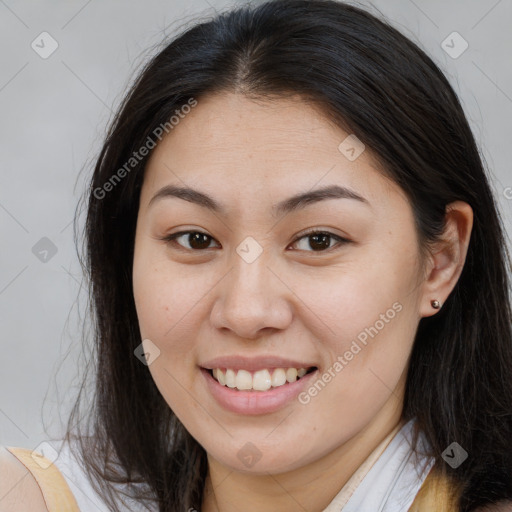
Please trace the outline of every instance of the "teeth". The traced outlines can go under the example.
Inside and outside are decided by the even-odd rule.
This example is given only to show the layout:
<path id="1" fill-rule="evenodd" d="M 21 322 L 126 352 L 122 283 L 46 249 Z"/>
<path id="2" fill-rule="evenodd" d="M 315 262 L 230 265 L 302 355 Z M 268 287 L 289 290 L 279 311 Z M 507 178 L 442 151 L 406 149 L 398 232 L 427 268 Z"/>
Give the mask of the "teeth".
<path id="1" fill-rule="evenodd" d="M 236 387 L 236 375 L 233 369 L 227 369 L 225 373 L 225 383 L 228 387 L 232 388 Z M 218 371 L 222 372 L 219 368 Z"/>
<path id="2" fill-rule="evenodd" d="M 213 376 L 221 385 L 225 385 L 230 388 L 235 388 L 239 390 L 245 390 L 266 391 L 273 387 L 279 387 L 288 383 L 293 383 L 299 378 L 303 377 L 307 372 L 307 368 L 279 368 L 272 370 L 265 369 L 257 371 L 252 374 L 248 371 L 242 369 L 237 371 L 230 369 L 223 370 L 219 368 L 212 369 Z"/>
<path id="3" fill-rule="evenodd" d="M 266 391 L 271 388 L 271 376 L 268 370 L 264 369 L 256 372 L 255 373 L 252 380 L 252 389 L 259 391 Z"/>
<path id="4" fill-rule="evenodd" d="M 286 383 L 286 374 L 284 369 L 282 368 L 277 368 L 279 369 L 275 369 L 272 375 L 272 379 L 271 381 L 272 387 L 277 387 L 282 385 Z"/>
<path id="5" fill-rule="evenodd" d="M 247 390 L 252 389 L 253 381 L 252 375 L 248 371 L 244 370 L 239 370 L 236 376 L 235 382 L 236 384 L 237 389 L 242 390 Z"/>
<path id="6" fill-rule="evenodd" d="M 296 368 L 288 368 L 286 371 L 286 378 L 289 383 L 294 382 L 297 380 L 298 372 Z"/>

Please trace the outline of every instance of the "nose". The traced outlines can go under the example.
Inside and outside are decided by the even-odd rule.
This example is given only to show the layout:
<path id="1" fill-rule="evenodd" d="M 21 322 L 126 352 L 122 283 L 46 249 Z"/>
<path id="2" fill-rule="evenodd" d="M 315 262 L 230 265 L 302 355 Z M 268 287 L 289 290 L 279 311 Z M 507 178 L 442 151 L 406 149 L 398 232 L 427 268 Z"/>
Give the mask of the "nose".
<path id="1" fill-rule="evenodd" d="M 293 318 L 291 298 L 293 294 L 280 277 L 277 267 L 267 256 L 265 251 L 255 260 L 248 263 L 234 250 L 230 262 L 230 271 L 216 289 L 218 294 L 214 303 L 211 314 L 212 325 L 218 329 L 229 329 L 238 337 L 246 339 L 254 339 L 271 330 L 282 330 L 287 328 Z"/>

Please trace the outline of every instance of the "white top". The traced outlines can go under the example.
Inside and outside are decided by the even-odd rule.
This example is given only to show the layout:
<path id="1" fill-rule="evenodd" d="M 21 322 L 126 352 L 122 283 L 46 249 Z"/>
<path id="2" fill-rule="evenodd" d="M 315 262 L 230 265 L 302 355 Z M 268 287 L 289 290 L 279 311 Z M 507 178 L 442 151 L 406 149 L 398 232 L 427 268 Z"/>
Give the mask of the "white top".
<path id="1" fill-rule="evenodd" d="M 406 512 L 412 504 L 416 495 L 433 465 L 434 460 L 419 456 L 418 460 L 423 470 L 419 468 L 410 444 L 413 424 L 411 420 L 398 430 L 390 442 L 377 453 L 372 454 L 362 467 L 353 477 L 359 476 L 361 481 L 352 477 L 322 512 Z M 85 473 L 69 448 L 68 443 L 62 442 L 58 458 L 53 462 L 61 472 L 74 495 L 81 512 L 110 512 L 106 505 L 93 489 Z M 127 512 L 141 512 L 150 510 L 144 505 L 130 501 L 119 507 Z M 426 438 L 421 434 L 419 445 L 422 449 L 427 446 Z M 151 512 L 158 512 L 155 505 Z"/>
<path id="2" fill-rule="evenodd" d="M 63 441 L 59 450 L 59 455 L 53 462 L 62 474 L 74 496 L 77 502 L 80 512 L 110 512 L 110 510 L 102 499 L 93 488 L 84 470 L 76 458 L 75 454 L 77 446 L 72 452 L 68 443 Z M 157 505 L 153 505 L 154 509 L 149 509 L 148 507 L 123 496 L 124 504 L 117 501 L 120 509 L 127 512 L 157 512 Z"/>
<path id="3" fill-rule="evenodd" d="M 419 490 L 435 462 L 433 458 L 420 455 L 416 456 L 411 447 L 413 419 L 402 427 L 373 465 L 351 496 L 345 506 L 337 506 L 337 499 L 343 495 L 349 481 L 323 512 L 382 512 L 406 512 L 412 504 Z M 421 434 L 418 444 L 420 451 L 424 452 L 428 445 L 425 435 Z"/>

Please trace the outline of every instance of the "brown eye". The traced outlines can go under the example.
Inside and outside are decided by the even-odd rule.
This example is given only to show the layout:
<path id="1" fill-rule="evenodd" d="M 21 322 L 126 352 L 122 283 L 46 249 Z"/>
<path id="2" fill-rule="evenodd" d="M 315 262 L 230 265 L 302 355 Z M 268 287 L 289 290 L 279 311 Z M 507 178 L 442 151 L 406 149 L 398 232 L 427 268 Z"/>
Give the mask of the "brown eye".
<path id="1" fill-rule="evenodd" d="M 214 239 L 205 233 L 193 231 L 183 231 L 168 236 L 162 239 L 164 240 L 176 244 L 185 249 L 198 251 L 207 249 L 211 243 Z M 181 238 L 187 242 L 190 245 L 187 247 L 176 241 Z"/>
<path id="2" fill-rule="evenodd" d="M 308 252 L 326 252 L 337 245 L 341 246 L 350 242 L 349 240 L 329 232 L 321 231 L 312 231 L 295 240 L 294 245 L 303 240 L 308 240 L 309 242 L 306 247 L 299 248 L 299 250 L 304 250 Z M 194 231 L 184 231 L 172 234 L 163 238 L 163 240 L 178 246 L 180 249 L 198 252 L 210 248 L 210 245 L 214 238 L 202 232 Z M 332 245 L 332 241 L 337 241 L 337 244 Z M 180 244 L 179 239 L 183 239 Z"/>
<path id="3" fill-rule="evenodd" d="M 338 245 L 343 245 L 350 242 L 349 240 L 329 232 L 319 231 L 313 231 L 308 233 L 307 233 L 296 240 L 293 244 L 294 245 L 303 240 L 309 240 L 309 244 L 308 242 L 307 245 L 312 251 L 308 252 L 325 252 L 333 247 L 330 242 L 334 240 L 338 242 L 337 246 Z M 304 250 L 308 251 L 308 249 L 304 247 L 298 250 Z"/>

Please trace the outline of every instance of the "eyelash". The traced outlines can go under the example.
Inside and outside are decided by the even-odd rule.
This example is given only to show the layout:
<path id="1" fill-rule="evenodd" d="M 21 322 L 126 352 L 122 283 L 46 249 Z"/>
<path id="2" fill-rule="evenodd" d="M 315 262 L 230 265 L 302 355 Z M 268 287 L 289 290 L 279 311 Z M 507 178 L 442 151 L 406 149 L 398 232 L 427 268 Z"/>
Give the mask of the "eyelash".
<path id="1" fill-rule="evenodd" d="M 338 244 L 328 248 L 328 249 L 316 251 L 306 251 L 304 252 L 324 253 L 341 248 L 343 246 L 351 242 L 349 239 L 339 236 L 327 231 L 313 229 L 302 234 L 293 241 L 291 245 L 293 245 L 304 238 L 319 234 L 326 235 L 338 242 Z M 193 230 L 189 231 L 183 231 L 172 234 L 160 239 L 178 247 L 179 250 L 190 252 L 202 252 L 210 248 L 202 249 L 191 249 L 184 247 L 175 241 L 181 236 L 198 233 L 204 235 L 214 241 L 214 238 L 207 234 L 200 231 Z"/>

